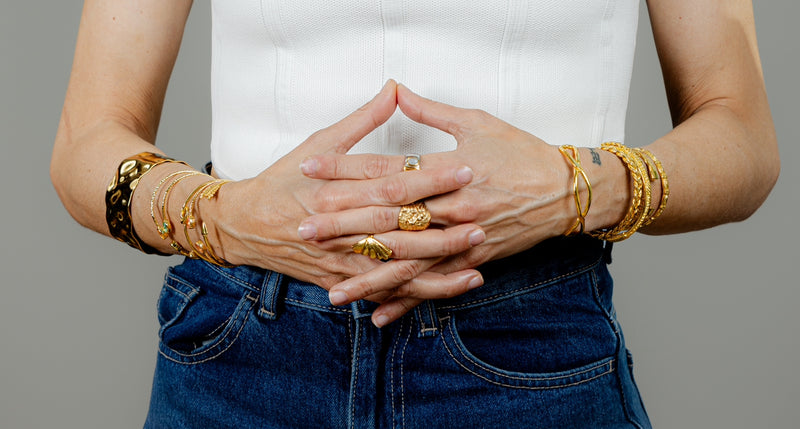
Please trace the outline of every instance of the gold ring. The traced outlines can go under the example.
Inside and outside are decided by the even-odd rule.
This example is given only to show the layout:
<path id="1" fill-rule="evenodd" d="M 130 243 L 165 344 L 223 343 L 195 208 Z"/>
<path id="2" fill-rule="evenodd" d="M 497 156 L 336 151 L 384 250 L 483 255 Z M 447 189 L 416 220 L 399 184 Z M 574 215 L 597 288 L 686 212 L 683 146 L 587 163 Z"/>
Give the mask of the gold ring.
<path id="1" fill-rule="evenodd" d="M 353 252 L 368 256 L 373 259 L 388 260 L 394 252 L 385 245 L 376 239 L 375 239 L 373 234 L 369 234 L 367 237 L 359 241 L 352 246 Z"/>
<path id="2" fill-rule="evenodd" d="M 402 206 L 398 218 L 398 225 L 401 230 L 410 231 L 418 231 L 425 230 L 430 225 L 431 219 L 431 214 L 422 200 L 414 203 Z"/>
<path id="3" fill-rule="evenodd" d="M 421 156 L 418 154 L 407 154 L 405 158 L 404 166 L 402 171 L 420 170 L 421 166 Z"/>

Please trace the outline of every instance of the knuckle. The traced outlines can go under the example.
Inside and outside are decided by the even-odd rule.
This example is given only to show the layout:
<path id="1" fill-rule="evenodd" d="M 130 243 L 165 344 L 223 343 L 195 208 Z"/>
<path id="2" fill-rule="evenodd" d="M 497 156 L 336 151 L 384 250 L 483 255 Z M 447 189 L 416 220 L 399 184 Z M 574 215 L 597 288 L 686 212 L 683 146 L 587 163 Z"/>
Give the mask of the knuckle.
<path id="1" fill-rule="evenodd" d="M 327 128 L 321 129 L 314 132 L 305 140 L 308 142 L 313 142 L 311 143 L 317 142 L 323 139 L 325 134 L 325 132 L 329 127 Z"/>
<path id="2" fill-rule="evenodd" d="M 450 237 L 446 240 L 442 242 L 441 255 L 443 256 L 456 254 L 461 252 L 467 249 L 468 241 L 464 239 L 463 234 L 459 234 Z"/>
<path id="3" fill-rule="evenodd" d="M 480 109 L 471 109 L 469 114 L 471 119 L 478 122 L 486 122 L 490 121 L 493 116 L 484 110 Z"/>
<path id="4" fill-rule="evenodd" d="M 318 207 L 321 212 L 331 212 L 337 210 L 338 202 L 339 199 L 337 194 L 329 190 L 328 192 L 323 191 L 318 193 L 316 197 Z"/>
<path id="5" fill-rule="evenodd" d="M 324 236 L 334 237 L 338 237 L 343 235 L 343 228 L 341 223 L 337 219 L 333 218 L 328 218 L 321 222 L 319 233 Z"/>
<path id="6" fill-rule="evenodd" d="M 377 208 L 372 214 L 372 221 L 375 231 L 388 230 L 395 229 L 397 226 L 397 217 L 393 210 L 385 208 Z"/>
<path id="7" fill-rule="evenodd" d="M 346 177 L 346 172 L 347 174 L 346 167 L 342 159 L 334 158 L 327 163 L 323 161 L 320 162 L 321 166 L 320 169 L 325 170 L 327 166 L 331 171 L 332 169 L 334 177 L 338 178 L 342 177 Z"/>
<path id="8" fill-rule="evenodd" d="M 383 157 L 375 157 L 368 160 L 364 166 L 364 175 L 367 179 L 371 179 L 380 177 L 384 176 L 389 169 L 389 163 L 387 158 Z"/>
<path id="9" fill-rule="evenodd" d="M 452 223 L 456 224 L 474 222 L 477 218 L 478 210 L 476 206 L 465 200 L 461 200 L 454 203 L 453 202 L 452 209 L 445 217 Z"/>
<path id="10" fill-rule="evenodd" d="M 380 187 L 381 198 L 386 202 L 390 204 L 402 204 L 407 202 L 408 194 L 408 189 L 405 182 L 399 179 L 388 180 L 385 184 Z"/>
<path id="11" fill-rule="evenodd" d="M 409 252 L 409 246 L 405 242 L 401 241 L 394 241 L 390 246 L 393 252 L 394 257 L 400 259 L 406 259 L 411 256 Z"/>
<path id="12" fill-rule="evenodd" d="M 360 296 L 369 296 L 374 294 L 380 291 L 380 289 L 375 283 L 370 280 L 365 279 L 356 286 Z"/>
<path id="13" fill-rule="evenodd" d="M 419 273 L 419 269 L 417 265 L 412 261 L 400 261 L 397 263 L 393 264 L 392 271 L 392 277 L 397 283 L 401 284 L 409 282 L 415 278 Z"/>
<path id="14" fill-rule="evenodd" d="M 467 252 L 463 259 L 466 267 L 472 268 L 477 266 L 483 263 L 487 260 L 488 253 L 481 248 L 477 247 Z"/>
<path id="15" fill-rule="evenodd" d="M 402 314 L 404 314 L 412 310 L 416 305 L 414 300 L 408 299 L 403 299 L 399 300 L 398 304 L 402 309 Z"/>
<path id="16" fill-rule="evenodd" d="M 466 285 L 462 284 L 453 284 L 446 287 L 442 288 L 443 294 L 442 298 L 451 298 L 462 294 L 467 291 Z"/>
<path id="17" fill-rule="evenodd" d="M 413 282 L 409 282 L 402 285 L 396 288 L 393 292 L 394 297 L 403 298 L 412 296 L 416 293 L 416 289 L 413 285 Z"/>

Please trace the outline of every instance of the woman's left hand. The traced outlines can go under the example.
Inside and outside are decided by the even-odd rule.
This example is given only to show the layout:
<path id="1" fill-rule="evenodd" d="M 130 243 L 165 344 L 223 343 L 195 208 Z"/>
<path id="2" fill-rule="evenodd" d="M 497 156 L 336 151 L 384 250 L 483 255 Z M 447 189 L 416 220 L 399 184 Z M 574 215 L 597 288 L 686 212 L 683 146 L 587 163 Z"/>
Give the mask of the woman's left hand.
<path id="1" fill-rule="evenodd" d="M 435 169 L 455 165 L 469 165 L 474 173 L 474 180 L 464 188 L 424 201 L 432 215 L 432 225 L 447 227 L 467 223 L 479 223 L 488 237 L 484 243 L 454 257 L 425 261 L 393 261 L 385 266 L 346 280 L 331 288 L 331 296 L 338 295 L 337 304 L 351 302 L 373 294 L 391 292 L 395 298 L 384 303 L 373 318 L 384 316 L 393 321 L 422 299 L 444 298 L 466 291 L 436 290 L 414 280 L 420 273 L 429 270 L 444 274 L 466 268 L 472 268 L 490 260 L 502 258 L 525 250 L 548 238 L 563 234 L 576 222 L 576 213 L 572 183 L 572 168 L 558 150 L 540 139 L 482 111 L 459 108 L 420 97 L 402 85 L 397 89 L 398 104 L 406 116 L 415 121 L 436 128 L 453 135 L 458 144 L 456 151 L 423 155 L 422 169 Z M 372 232 L 378 233 L 397 229 L 398 207 L 375 206 L 339 212 L 314 215 L 302 222 L 301 228 L 315 233 L 304 238 L 320 241 L 342 236 Z M 359 179 L 396 174 L 415 174 L 414 170 L 402 173 L 403 157 L 378 155 L 331 155 L 314 156 L 304 162 L 304 172 L 310 177 L 324 179 Z"/>

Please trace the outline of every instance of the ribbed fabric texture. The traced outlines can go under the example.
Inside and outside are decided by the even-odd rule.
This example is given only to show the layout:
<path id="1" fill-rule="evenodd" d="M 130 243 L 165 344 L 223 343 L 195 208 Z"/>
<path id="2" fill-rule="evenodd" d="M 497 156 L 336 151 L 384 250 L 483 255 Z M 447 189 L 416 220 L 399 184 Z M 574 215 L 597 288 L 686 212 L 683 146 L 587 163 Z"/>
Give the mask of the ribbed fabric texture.
<path id="1" fill-rule="evenodd" d="M 212 0 L 213 15 L 212 66 L 213 126 L 211 152 L 216 172 L 225 178 L 240 179 L 255 176 L 306 139 L 312 132 L 333 124 L 372 98 L 391 77 L 423 96 L 460 107 L 482 109 L 554 145 L 598 146 L 605 141 L 624 141 L 624 129 L 638 17 L 638 0 L 512 0 L 491 2 L 470 0 L 355 0 L 322 2 L 303 0 Z M 422 154 L 456 149 L 454 137 L 409 120 L 398 110 L 389 122 L 357 144 L 351 153 Z"/>

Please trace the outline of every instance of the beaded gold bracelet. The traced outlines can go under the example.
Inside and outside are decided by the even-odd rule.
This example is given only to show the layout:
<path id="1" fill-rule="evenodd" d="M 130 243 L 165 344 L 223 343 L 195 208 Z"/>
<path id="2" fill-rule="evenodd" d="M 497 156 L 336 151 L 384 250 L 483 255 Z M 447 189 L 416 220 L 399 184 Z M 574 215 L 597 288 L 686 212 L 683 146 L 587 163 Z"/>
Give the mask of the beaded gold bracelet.
<path id="1" fill-rule="evenodd" d="M 568 236 L 584 233 L 585 228 L 585 218 L 588 214 L 592 200 L 592 188 L 587 175 L 582 168 L 578 150 L 573 145 L 563 145 L 558 148 L 561 153 L 573 166 L 573 191 L 577 214 L 577 220 L 563 235 Z M 579 177 L 583 180 L 586 185 L 588 193 L 585 209 L 581 203 L 579 184 Z"/>
<path id="2" fill-rule="evenodd" d="M 106 207 L 106 218 L 110 235 L 118 240 L 126 243 L 132 247 L 149 254 L 169 255 L 159 251 L 146 243 L 135 232 L 130 211 L 134 193 L 142 177 L 155 166 L 167 162 L 182 162 L 151 152 L 143 152 L 123 160 L 120 164 L 106 191 L 105 197 Z"/>

